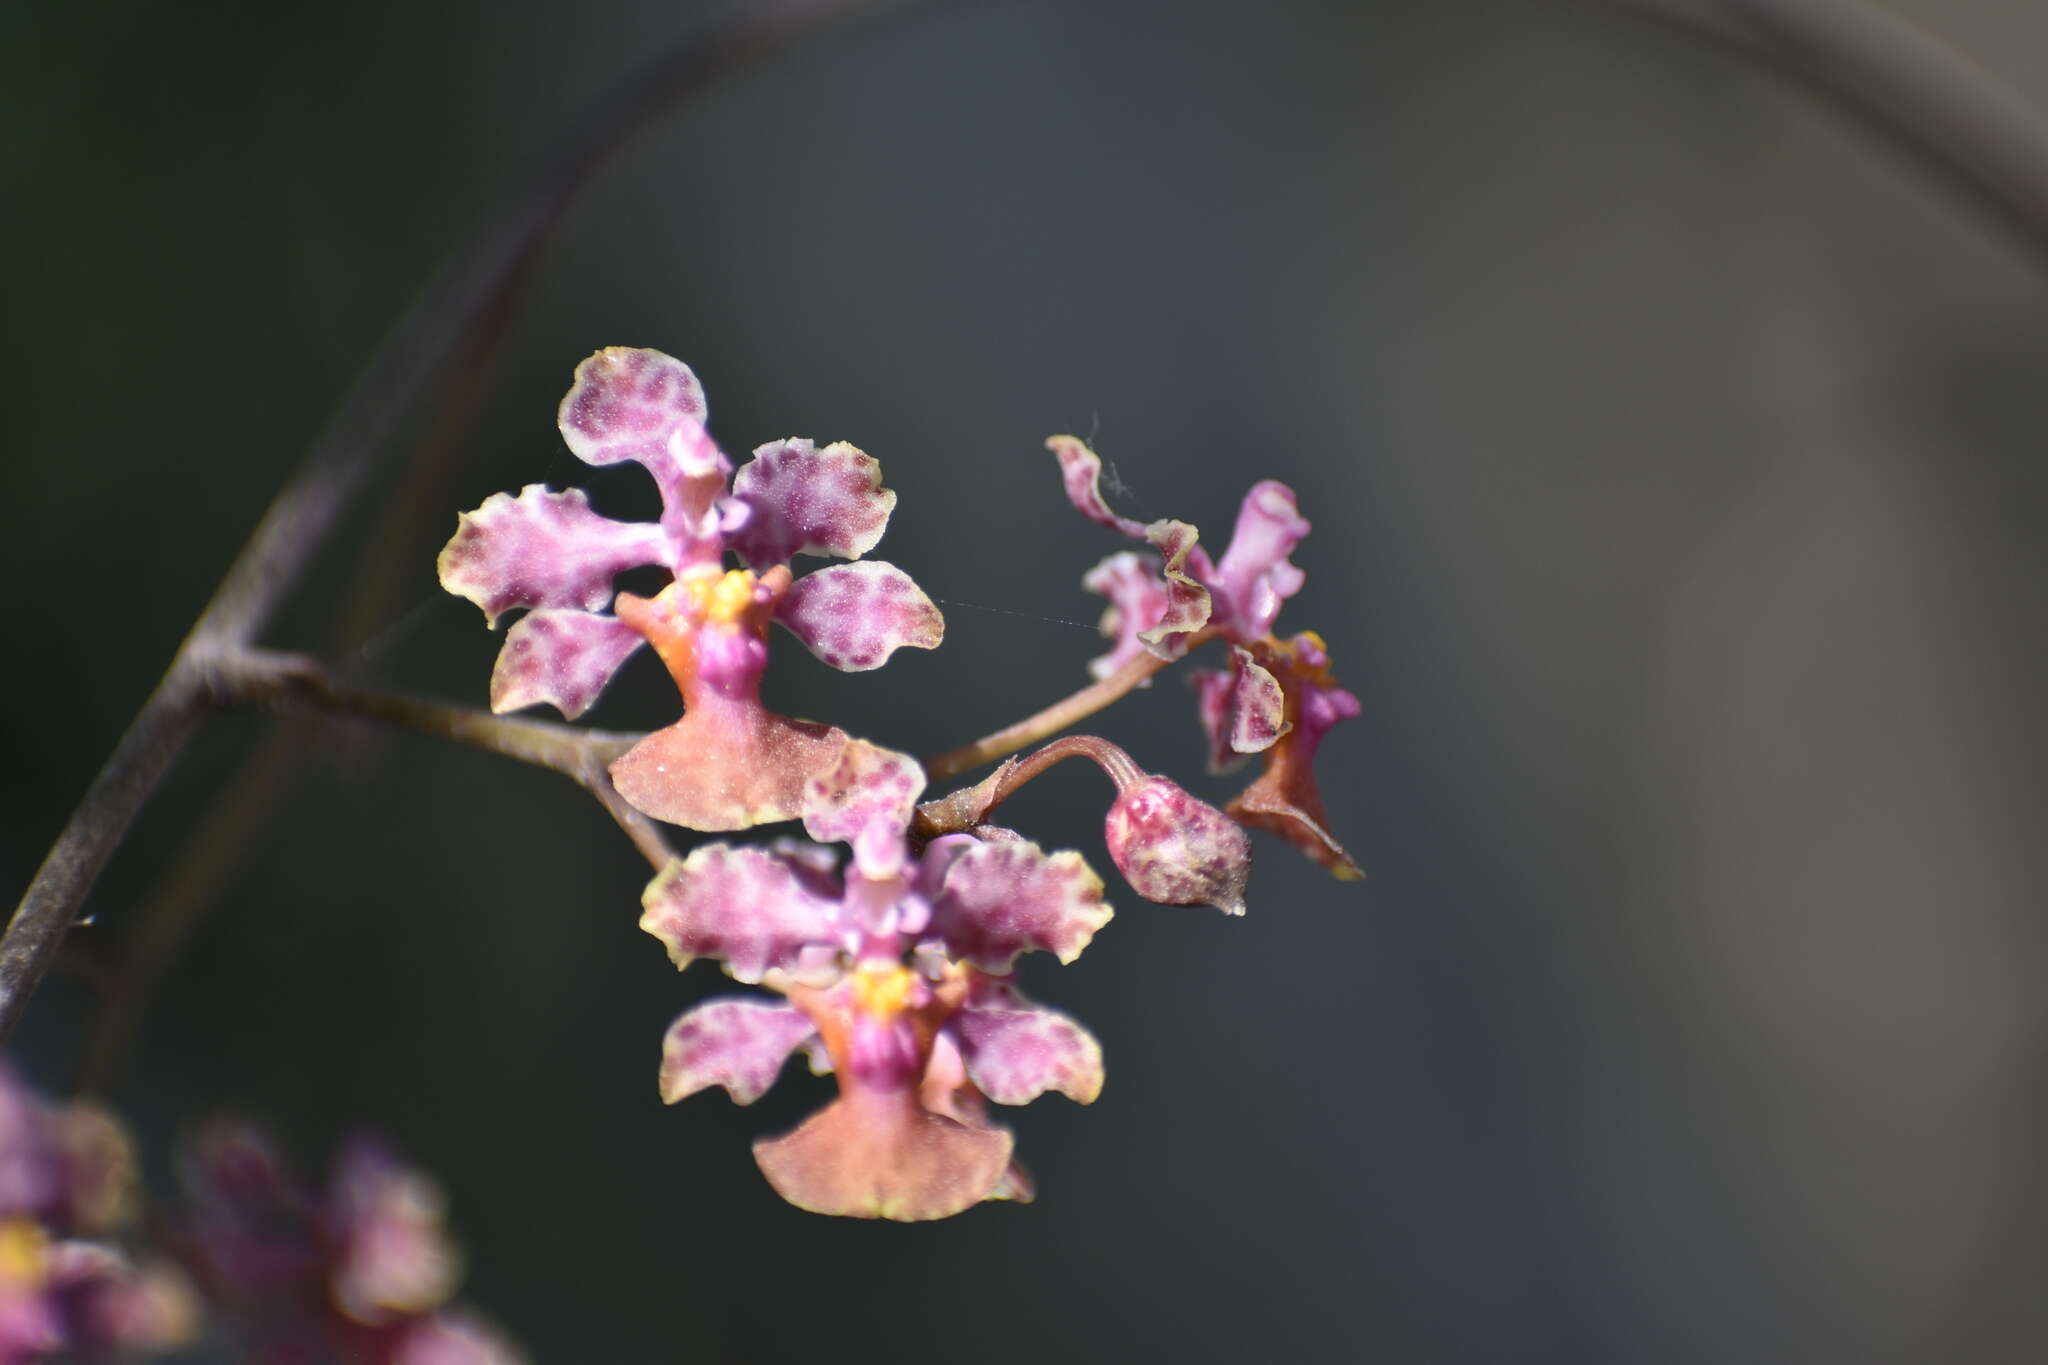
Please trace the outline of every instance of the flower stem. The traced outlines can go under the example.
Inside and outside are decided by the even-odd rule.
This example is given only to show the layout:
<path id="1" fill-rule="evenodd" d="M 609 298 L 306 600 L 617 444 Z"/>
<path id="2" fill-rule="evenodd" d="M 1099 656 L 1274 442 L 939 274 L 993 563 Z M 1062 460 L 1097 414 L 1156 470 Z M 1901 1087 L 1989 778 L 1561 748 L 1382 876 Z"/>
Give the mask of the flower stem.
<path id="1" fill-rule="evenodd" d="M 928 774 L 934 779 L 950 776 L 1006 756 L 1048 738 L 1098 712 L 1148 680 L 1172 662 L 1147 653 L 1134 658 L 1107 677 L 1030 716 L 961 747 L 923 760 Z M 1206 628 L 1187 637 L 1189 651 L 1211 639 L 1214 633 Z"/>
<path id="2" fill-rule="evenodd" d="M 981 783 L 917 807 L 914 831 L 923 840 L 972 829 L 985 821 L 990 812 L 1027 783 L 1067 758 L 1085 758 L 1097 764 L 1122 793 L 1148 777 L 1121 747 L 1094 735 L 1067 735 L 1053 741 L 1024 758 L 1007 761 Z"/>
<path id="3" fill-rule="evenodd" d="M 589 730 L 550 722 L 504 717 L 408 696 L 343 688 L 332 683 L 323 667 L 310 657 L 238 646 L 211 654 L 192 685 L 201 710 L 263 706 L 305 714 L 356 718 L 439 737 L 562 773 L 597 798 L 652 867 L 663 868 L 674 854 L 658 824 L 626 803 L 610 782 L 608 763 L 640 738 L 634 734 Z M 84 1049 L 80 1089 L 87 1093 L 104 1092 L 119 1075 L 136 1031 L 161 982 L 201 919 L 205 901 L 173 891 L 142 917 L 108 970 L 113 985 Z M 192 851 L 198 885 L 215 881 L 211 864 L 238 856 L 238 848 L 220 846 L 244 826 L 235 818 L 213 837 L 200 839 Z M 300 750 L 293 744 L 282 749 L 278 763 L 265 763 L 243 799 L 258 805 L 275 800 Z"/>
<path id="4" fill-rule="evenodd" d="M 656 823 L 626 803 L 614 789 L 607 770 L 610 763 L 642 737 L 636 734 L 593 730 L 544 721 L 512 718 L 409 696 L 335 687 L 315 661 L 299 656 L 252 648 L 224 654 L 215 672 L 214 702 L 220 705 L 266 704 L 363 719 L 442 738 L 559 772 L 577 782 L 599 800 L 651 865 L 660 870 L 674 854 Z"/>

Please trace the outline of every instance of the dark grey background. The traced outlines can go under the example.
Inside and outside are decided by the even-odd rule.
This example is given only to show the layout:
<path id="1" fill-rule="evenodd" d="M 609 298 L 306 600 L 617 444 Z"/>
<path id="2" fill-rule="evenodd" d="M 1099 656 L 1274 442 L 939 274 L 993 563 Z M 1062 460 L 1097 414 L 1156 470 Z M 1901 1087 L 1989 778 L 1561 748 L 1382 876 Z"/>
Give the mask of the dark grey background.
<path id="1" fill-rule="evenodd" d="M 902 495 L 883 553 L 948 602 L 948 646 L 846 679 L 779 644 L 773 699 L 900 747 L 945 748 L 1060 694 L 1093 649 L 1079 575 L 1113 544 L 1066 510 L 1042 437 L 1094 428 L 1142 514 L 1189 516 L 1219 539 L 1250 480 L 1288 479 L 1317 525 L 1286 625 L 1323 631 L 1366 713 L 1331 738 L 1322 765 L 1334 822 L 1372 876 L 1343 886 L 1265 844 L 1244 921 L 1134 901 L 1073 968 L 1034 965 L 1029 985 L 1099 1033 L 1111 1079 L 1092 1111 L 1052 1098 L 1013 1116 L 1043 1199 L 918 1229 L 820 1220 L 782 1206 L 753 1171 L 747 1141 L 791 1124 L 826 1092 L 799 1072 L 754 1110 L 654 1096 L 660 1031 L 719 978 L 676 974 L 634 922 L 644 869 L 601 813 L 558 778 L 413 737 L 330 734 L 193 944 L 116 1094 L 152 1143 L 223 1103 L 266 1113 L 311 1157 L 353 1123 L 375 1121 L 445 1179 L 473 1265 L 469 1293 L 548 1362 L 870 1359 L 1511 1362 L 2025 1361 L 2046 1346 L 2040 675 L 2048 325 L 2041 263 L 1865 132 L 1723 53 L 1594 5 L 969 1 L 846 28 L 723 89 L 637 146 L 583 201 L 514 318 L 453 487 L 383 479 L 374 512 L 415 498 L 425 537 L 380 554 L 403 581 L 353 677 L 481 704 L 496 637 L 433 584 L 432 553 L 460 511 L 497 489 L 584 478 L 551 424 L 574 362 L 601 344 L 657 345 L 698 367 L 729 450 L 794 433 L 860 443 Z M 319 7 L 16 4 L 0 12 L 9 636 L 0 741 L 0 885 L 20 887 L 269 496 L 402 302 L 579 109 L 702 14 L 689 5 L 375 4 Z M 214 724 L 104 879 L 91 938 L 112 944 L 267 720 Z M 1994 0 L 1916 0 L 1904 10 L 2048 108 L 2048 16 Z M 1171 679 L 1102 722 L 1149 763 L 1194 775 L 1200 748 L 1185 691 Z M 43 1084 L 66 1086 L 93 996 L 70 974 L 53 981 L 18 1041 Z M 269 640 L 322 645 L 376 521 L 353 518 Z M 1099 854 L 1100 782 L 1062 769 L 1016 808 L 1028 831 Z M 673 708 L 657 671 L 639 665 L 595 719 L 658 724 Z M 621 471 L 586 480 L 615 511 L 647 502 Z"/>

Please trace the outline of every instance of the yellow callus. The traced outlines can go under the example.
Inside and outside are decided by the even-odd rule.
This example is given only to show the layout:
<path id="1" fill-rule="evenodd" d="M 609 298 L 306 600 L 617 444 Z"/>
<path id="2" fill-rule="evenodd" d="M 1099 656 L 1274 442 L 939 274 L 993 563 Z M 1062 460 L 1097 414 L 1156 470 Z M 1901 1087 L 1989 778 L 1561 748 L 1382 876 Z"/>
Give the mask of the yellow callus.
<path id="1" fill-rule="evenodd" d="M 719 573 L 713 568 L 700 572 L 685 573 L 675 584 L 679 594 L 687 603 L 690 613 L 706 623 L 730 627 L 738 623 L 754 602 L 757 579 L 753 573 L 742 568 Z"/>
<path id="2" fill-rule="evenodd" d="M 0 1285 L 9 1288 L 32 1288 L 40 1285 L 46 1276 L 48 1265 L 48 1239 L 43 1229 L 31 1218 L 17 1217 L 0 1223 Z"/>
<path id="3" fill-rule="evenodd" d="M 882 1022 L 891 1021 L 910 1006 L 917 981 L 917 975 L 913 970 L 899 964 L 864 963 L 857 968 L 850 979 L 855 1005 L 863 1013 Z"/>

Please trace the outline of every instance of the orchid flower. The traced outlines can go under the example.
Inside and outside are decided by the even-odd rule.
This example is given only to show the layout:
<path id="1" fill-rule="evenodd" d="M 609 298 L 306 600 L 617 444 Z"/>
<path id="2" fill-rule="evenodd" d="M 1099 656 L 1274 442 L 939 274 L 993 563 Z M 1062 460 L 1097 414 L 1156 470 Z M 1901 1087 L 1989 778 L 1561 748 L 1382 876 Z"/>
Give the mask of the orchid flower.
<path id="1" fill-rule="evenodd" d="M 796 576 L 788 562 L 798 554 L 859 560 L 882 536 L 895 502 L 873 458 L 844 442 L 817 449 L 809 440 L 791 439 L 761 445 L 738 471 L 707 435 L 704 393 L 689 367 L 657 351 L 609 347 L 583 362 L 559 410 L 559 427 L 571 451 L 593 467 L 636 461 L 656 479 L 664 505 L 659 523 L 618 522 L 596 514 L 582 490 L 529 485 L 516 495 L 498 493 L 464 516 L 438 560 L 442 586 L 477 603 L 493 626 L 508 610 L 527 609 L 508 632 L 490 683 L 494 712 L 548 702 L 572 720 L 590 706 L 631 653 L 650 642 L 678 686 L 685 712 L 679 721 L 650 735 L 611 766 L 619 793 L 650 816 L 702 830 L 725 831 L 797 816 L 804 782 L 834 766 L 848 737 L 836 728 L 770 713 L 759 698 L 770 621 L 782 624 L 829 666 L 850 672 L 877 668 L 899 647 L 934 648 L 943 638 L 942 614 L 907 574 L 889 564 L 863 560 Z M 617 574 L 647 564 L 667 570 L 671 581 L 651 599 L 613 591 Z"/>
<path id="2" fill-rule="evenodd" d="M 647 888 L 641 926 L 663 942 L 679 969 L 700 957 L 721 960 L 735 980 L 765 986 L 782 996 L 718 996 L 677 1018 L 664 1039 L 659 1088 L 668 1104 L 715 1085 L 744 1105 L 767 1092 L 786 1059 L 801 1048 L 838 1079 L 839 1097 L 791 1133 L 755 1144 L 756 1160 L 778 1194 L 810 1212 L 911 1221 L 948 1217 L 984 1199 L 1031 1197 L 1030 1178 L 1012 1161 L 1013 1135 L 988 1121 L 986 1103 L 1023 1104 L 1050 1089 L 1090 1103 L 1102 1087 L 1101 1048 L 1072 1018 L 1027 1002 L 1008 979 L 1017 957 L 1039 949 L 1071 962 L 1111 916 L 1100 881 L 1075 852 L 1047 853 L 1019 837 L 942 836 L 913 856 L 903 835 L 924 781 L 914 759 L 855 741 L 834 773 L 815 782 L 806 829 L 815 839 L 847 840 L 854 850 L 843 876 L 822 844 L 786 841 L 769 848 L 707 844 L 669 865 Z"/>
<path id="3" fill-rule="evenodd" d="M 1189 524 L 1165 519 L 1145 525 L 1111 511 L 1100 490 L 1101 460 L 1086 444 L 1069 435 L 1050 438 L 1070 502 L 1087 518 L 1150 545 L 1154 554 L 1121 551 L 1103 560 L 1083 579 L 1083 586 L 1109 599 L 1100 625 L 1115 647 L 1089 665 L 1098 678 L 1107 676 L 1147 652 L 1168 660 L 1183 655 L 1198 633 L 1221 638 L 1230 648 L 1229 670 L 1197 670 L 1198 715 L 1208 737 L 1211 771 L 1224 772 L 1255 752 L 1267 754 L 1267 769 L 1224 810 L 1240 823 L 1276 834 L 1343 879 L 1363 875 L 1330 831 L 1311 761 L 1328 728 L 1359 713 L 1358 698 L 1335 682 L 1322 638 L 1308 632 L 1283 641 L 1272 634 L 1283 602 L 1301 589 L 1306 575 L 1288 557 L 1310 529 L 1289 486 L 1271 479 L 1255 484 L 1243 499 L 1231 542 L 1219 559 L 1213 561 Z"/>

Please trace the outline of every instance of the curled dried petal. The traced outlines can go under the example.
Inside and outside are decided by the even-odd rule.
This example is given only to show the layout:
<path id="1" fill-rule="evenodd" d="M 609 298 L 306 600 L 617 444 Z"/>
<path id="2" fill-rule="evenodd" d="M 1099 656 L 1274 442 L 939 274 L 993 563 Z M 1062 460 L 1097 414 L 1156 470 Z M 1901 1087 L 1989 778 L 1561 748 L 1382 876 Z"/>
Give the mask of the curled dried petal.
<path id="1" fill-rule="evenodd" d="M 1287 699 L 1279 680 L 1246 650 L 1233 644 L 1230 651 L 1232 670 L 1228 717 L 1227 744 L 1232 753 L 1244 755 L 1266 751 L 1293 726 L 1287 715 Z"/>
<path id="2" fill-rule="evenodd" d="M 772 968 L 811 978 L 821 975 L 816 953 L 806 951 L 823 946 L 836 950 L 840 941 L 838 899 L 822 894 L 803 868 L 781 855 L 760 849 L 714 843 L 694 849 L 686 859 L 672 861 L 645 889 L 640 927 L 662 941 L 679 970 L 700 956 L 723 959 L 734 978 L 754 985 Z"/>
<path id="3" fill-rule="evenodd" d="M 732 499 L 748 509 L 745 518 L 727 534 L 728 545 L 754 570 L 789 561 L 796 553 L 857 559 L 879 542 L 895 504 L 897 494 L 882 487 L 878 461 L 843 441 L 817 451 L 811 441 L 797 438 L 762 445 L 734 477 Z"/>
<path id="4" fill-rule="evenodd" d="M 1260 658 L 1282 684 L 1290 727 L 1267 751 L 1267 765 L 1263 773 L 1224 809 L 1240 823 L 1268 831 L 1291 843 L 1342 880 L 1363 877 L 1361 869 L 1327 829 L 1327 817 L 1313 767 L 1314 756 L 1328 728 L 1360 713 L 1358 697 L 1336 684 L 1328 669 L 1328 657 L 1319 637 L 1307 631 L 1284 643 L 1265 643 L 1256 647 Z"/>
<path id="5" fill-rule="evenodd" d="M 490 690 L 490 708 L 499 714 L 542 703 L 554 705 L 565 718 L 576 719 L 594 703 L 628 657 L 644 643 L 642 636 L 616 617 L 563 608 L 541 608 L 528 613 L 510 627 L 494 667 Z"/>
<path id="6" fill-rule="evenodd" d="M 1000 843 L 974 842 L 953 855 L 933 904 L 932 925 L 955 958 L 990 972 L 1007 972 L 1020 953 L 1033 950 L 1051 951 L 1064 963 L 1073 961 L 1113 913 L 1102 897 L 1103 883 L 1076 851 L 1047 854 L 1027 840 Z"/>
<path id="7" fill-rule="evenodd" d="M 1210 619 L 1211 605 L 1208 589 L 1187 571 L 1193 556 L 1198 567 L 1207 561 L 1199 558 L 1197 529 L 1188 523 L 1163 518 L 1147 525 L 1111 512 L 1099 489 L 1101 459 L 1084 443 L 1072 436 L 1053 436 L 1046 441 L 1061 465 L 1064 486 L 1073 505 L 1091 520 L 1151 545 L 1163 558 L 1165 602 L 1156 608 L 1145 606 L 1148 623 L 1133 631 L 1138 642 L 1158 657 L 1173 659 L 1185 652 L 1187 634 L 1202 628 Z"/>
<path id="8" fill-rule="evenodd" d="M 1145 539 L 1147 527 L 1142 523 L 1116 514 L 1108 506 L 1100 490 L 1102 463 L 1100 458 L 1086 443 L 1071 435 L 1056 435 L 1047 439 L 1046 445 L 1055 455 L 1060 465 L 1064 487 L 1071 504 L 1089 519 L 1134 539 Z"/>
<path id="9" fill-rule="evenodd" d="M 516 495 L 494 494 L 473 511 L 459 516 L 457 530 L 436 561 L 442 587 L 477 604 L 494 627 L 502 613 L 517 608 L 552 607 L 595 611 L 611 601 L 613 579 L 627 568 L 668 562 L 668 542 L 656 525 L 613 521 L 592 511 L 586 494 L 577 488 L 556 492 L 534 483 Z"/>
<path id="10" fill-rule="evenodd" d="M 900 647 L 935 648 L 944 640 L 944 619 L 936 606 L 905 572 L 887 563 L 871 561 L 826 567 L 796 580 L 778 605 L 776 619 L 795 634 L 818 659 L 841 671 L 866 671 L 880 666 Z"/>
<path id="11" fill-rule="evenodd" d="M 671 1104 L 713 1085 L 722 1086 L 736 1104 L 750 1105 L 770 1089 L 789 1055 L 818 1034 L 810 1019 L 794 1007 L 771 1000 L 728 995 L 707 1001 L 677 1017 L 664 1037 L 659 1089 L 664 1103 Z"/>
<path id="12" fill-rule="evenodd" d="M 1167 586 L 1167 606 L 1156 623 L 1138 632 L 1137 637 L 1153 654 L 1169 659 L 1178 658 L 1187 650 L 1186 636 L 1207 624 L 1211 613 L 1211 600 L 1207 589 L 1186 571 L 1191 554 L 1196 551 L 1198 532 L 1190 523 L 1162 519 L 1145 528 L 1145 540 L 1161 552 L 1164 561 L 1161 567 Z"/>

